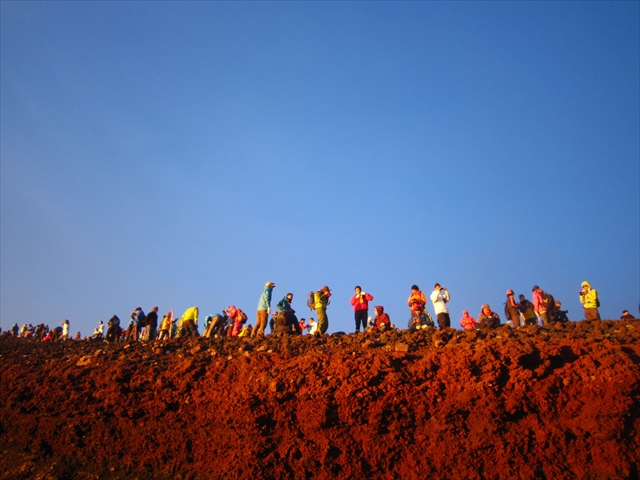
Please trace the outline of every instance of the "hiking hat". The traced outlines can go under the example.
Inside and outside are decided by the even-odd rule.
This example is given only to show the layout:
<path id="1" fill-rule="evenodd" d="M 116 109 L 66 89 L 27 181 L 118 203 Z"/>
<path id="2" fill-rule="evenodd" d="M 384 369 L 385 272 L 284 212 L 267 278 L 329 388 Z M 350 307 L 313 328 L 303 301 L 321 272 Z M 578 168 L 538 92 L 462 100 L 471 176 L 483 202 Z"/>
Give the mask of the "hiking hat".
<path id="1" fill-rule="evenodd" d="M 321 290 L 326 292 L 330 292 L 331 290 L 328 286 L 324 285 L 326 286 L 323 286 Z"/>

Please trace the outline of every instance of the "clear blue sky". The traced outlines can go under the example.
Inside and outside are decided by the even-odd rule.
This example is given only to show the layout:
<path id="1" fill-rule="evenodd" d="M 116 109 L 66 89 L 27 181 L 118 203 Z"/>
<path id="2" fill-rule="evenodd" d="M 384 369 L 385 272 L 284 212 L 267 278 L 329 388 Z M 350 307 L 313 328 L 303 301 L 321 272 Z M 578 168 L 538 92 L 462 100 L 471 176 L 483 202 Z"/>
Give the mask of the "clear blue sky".
<path id="1" fill-rule="evenodd" d="M 116 314 L 125 320 L 136 306 L 178 312 L 197 304 L 203 317 L 234 303 L 248 313 L 252 324 L 265 281 L 276 282 L 273 305 L 289 291 L 300 316 L 307 317 L 306 294 L 327 284 L 333 289 L 329 332 L 355 329 L 349 299 L 358 283 L 404 328 L 409 315 L 406 301 L 414 282 L 428 294 L 436 281 L 450 288 L 452 322 L 457 328 L 463 308 L 476 317 L 485 301 L 501 314 L 507 288 L 530 297 L 535 283 L 562 301 L 572 320 L 583 318 L 577 294 L 586 279 L 600 292 L 602 317 L 618 318 L 625 307 L 638 317 L 640 281 L 640 101 L 639 2 L 1 2 L 1 325 L 71 322 L 71 332 L 91 333 L 97 322 Z"/>

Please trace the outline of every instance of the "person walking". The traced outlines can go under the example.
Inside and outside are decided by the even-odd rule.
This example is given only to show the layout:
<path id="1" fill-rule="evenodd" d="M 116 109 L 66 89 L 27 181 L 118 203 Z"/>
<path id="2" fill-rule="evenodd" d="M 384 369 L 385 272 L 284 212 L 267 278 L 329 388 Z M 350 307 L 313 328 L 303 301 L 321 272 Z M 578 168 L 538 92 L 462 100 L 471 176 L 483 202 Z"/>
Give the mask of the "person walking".
<path id="1" fill-rule="evenodd" d="M 331 290 L 328 286 L 325 285 L 319 290 L 314 294 L 315 305 L 315 309 L 318 317 L 317 326 L 317 333 L 321 334 L 325 334 L 328 329 L 328 324 L 329 320 L 326 311 L 328 306 L 330 302 Z"/>
<path id="2" fill-rule="evenodd" d="M 446 303 L 447 304 L 450 300 L 450 295 L 447 289 L 436 282 L 434 287 L 434 291 L 431 293 L 430 298 L 434 306 L 434 311 L 437 317 L 438 325 L 440 329 L 449 328 L 450 326 L 450 317 Z"/>
<path id="3" fill-rule="evenodd" d="M 372 301 L 374 297 L 368 293 L 362 292 L 361 286 L 355 286 L 355 293 L 350 302 L 353 307 L 356 328 L 356 332 L 360 332 L 360 326 L 362 325 L 363 332 L 366 329 L 368 313 L 368 302 Z"/>
<path id="4" fill-rule="evenodd" d="M 263 292 L 259 300 L 257 311 L 256 323 L 252 331 L 251 336 L 253 337 L 258 335 L 263 336 L 267 325 L 268 316 L 270 312 L 270 307 L 273 288 L 275 288 L 275 284 L 271 282 L 266 282 Z"/>
<path id="5" fill-rule="evenodd" d="M 580 297 L 580 301 L 583 305 L 583 309 L 585 314 L 585 320 L 601 320 L 599 313 L 598 308 L 600 304 L 598 297 L 597 291 L 590 286 L 589 282 L 585 281 L 581 283 Z"/>

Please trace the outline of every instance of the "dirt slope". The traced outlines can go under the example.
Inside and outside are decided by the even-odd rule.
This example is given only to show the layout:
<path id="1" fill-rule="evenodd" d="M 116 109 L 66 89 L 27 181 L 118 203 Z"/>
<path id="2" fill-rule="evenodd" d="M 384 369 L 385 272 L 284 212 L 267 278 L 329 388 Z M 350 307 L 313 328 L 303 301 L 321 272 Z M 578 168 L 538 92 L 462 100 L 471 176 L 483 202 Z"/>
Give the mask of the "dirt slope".
<path id="1" fill-rule="evenodd" d="M 390 478 L 407 479 L 444 478 L 601 479 L 638 478 L 640 441 L 640 321 L 574 322 L 547 330 L 534 327 L 514 331 L 505 327 L 490 332 L 426 331 L 417 333 L 395 332 L 380 336 L 335 335 L 318 338 L 216 339 L 171 340 L 160 346 L 73 342 L 49 344 L 24 339 L 0 338 L 0 479 L 169 478 Z"/>

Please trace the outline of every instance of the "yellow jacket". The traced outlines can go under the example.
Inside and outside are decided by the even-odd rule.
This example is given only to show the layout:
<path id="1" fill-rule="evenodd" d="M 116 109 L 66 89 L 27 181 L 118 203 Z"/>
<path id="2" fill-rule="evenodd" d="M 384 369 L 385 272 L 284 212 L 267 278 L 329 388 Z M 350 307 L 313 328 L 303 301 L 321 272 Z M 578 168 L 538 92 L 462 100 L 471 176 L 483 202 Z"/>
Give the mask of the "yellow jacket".
<path id="1" fill-rule="evenodd" d="M 184 323 L 184 321 L 192 320 L 197 324 L 199 312 L 197 305 L 186 310 L 183 315 L 181 319 Z"/>

